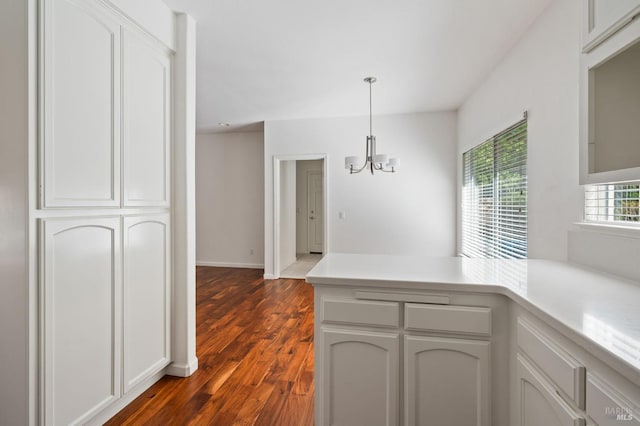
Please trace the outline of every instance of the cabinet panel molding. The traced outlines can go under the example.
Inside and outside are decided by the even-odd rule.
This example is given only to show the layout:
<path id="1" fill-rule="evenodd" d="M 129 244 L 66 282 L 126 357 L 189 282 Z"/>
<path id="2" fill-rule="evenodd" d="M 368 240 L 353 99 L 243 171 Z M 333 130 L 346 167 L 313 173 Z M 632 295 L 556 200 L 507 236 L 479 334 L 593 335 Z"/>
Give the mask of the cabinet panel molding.
<path id="1" fill-rule="evenodd" d="M 415 336 L 405 336 L 404 349 L 404 378 L 405 424 L 412 425 L 436 424 L 440 426 L 475 425 L 480 426 L 491 426 L 490 349 L 490 342 L 482 341 Z"/>
<path id="2" fill-rule="evenodd" d="M 120 205 L 120 26 L 98 3 L 76 0 L 51 0 L 41 2 L 40 84 L 41 128 L 39 153 L 40 157 L 40 201 L 41 207 L 111 207 Z"/>
<path id="3" fill-rule="evenodd" d="M 82 424 L 120 397 L 120 333 L 121 323 L 119 315 L 121 294 L 120 259 L 120 219 L 116 217 L 94 218 L 40 219 L 40 243 L 41 273 L 39 290 L 41 303 L 40 320 L 42 411 L 45 424 Z"/>
<path id="4" fill-rule="evenodd" d="M 171 55 L 168 50 L 162 50 L 132 32 L 124 30 L 123 35 L 123 74 L 122 78 L 123 92 L 123 142 L 124 176 L 123 182 L 124 206 L 169 206 L 170 170 L 170 131 L 171 111 L 170 107 L 171 97 Z"/>
<path id="5" fill-rule="evenodd" d="M 126 393 L 138 384 L 164 367 L 170 362 L 170 291 L 171 293 L 169 215 L 126 216 L 123 220 L 123 351 L 123 392 Z"/>

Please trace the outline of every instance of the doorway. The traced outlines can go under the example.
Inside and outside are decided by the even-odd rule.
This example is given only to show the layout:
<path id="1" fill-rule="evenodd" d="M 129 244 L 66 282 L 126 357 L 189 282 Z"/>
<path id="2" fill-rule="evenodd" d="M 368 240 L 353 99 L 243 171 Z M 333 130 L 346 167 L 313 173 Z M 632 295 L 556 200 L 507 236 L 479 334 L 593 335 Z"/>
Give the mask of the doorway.
<path id="1" fill-rule="evenodd" d="M 277 229 L 275 229 L 274 268 L 277 277 L 303 279 L 321 258 L 326 251 L 327 242 L 326 221 L 326 162 L 324 156 L 296 156 L 277 159 L 274 163 L 274 176 L 278 178 L 274 182 L 274 192 L 275 222 Z"/>

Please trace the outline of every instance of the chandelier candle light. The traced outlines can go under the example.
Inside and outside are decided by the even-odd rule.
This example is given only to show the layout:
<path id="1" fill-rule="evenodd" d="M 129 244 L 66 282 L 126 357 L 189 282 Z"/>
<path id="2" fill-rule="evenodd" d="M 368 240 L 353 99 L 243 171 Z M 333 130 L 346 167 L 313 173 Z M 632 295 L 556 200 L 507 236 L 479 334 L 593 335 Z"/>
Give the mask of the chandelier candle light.
<path id="1" fill-rule="evenodd" d="M 368 168 L 373 175 L 375 170 L 386 172 L 395 172 L 399 164 L 398 158 L 390 158 L 385 154 L 376 154 L 376 139 L 372 132 L 372 101 L 371 90 L 372 84 L 376 82 L 376 77 L 365 77 L 364 82 L 369 83 L 370 128 L 369 136 L 366 139 L 366 155 L 364 164 L 361 166 L 357 166 L 362 160 L 356 156 L 351 156 L 345 157 L 345 168 L 349 170 L 351 174 L 359 173 Z"/>

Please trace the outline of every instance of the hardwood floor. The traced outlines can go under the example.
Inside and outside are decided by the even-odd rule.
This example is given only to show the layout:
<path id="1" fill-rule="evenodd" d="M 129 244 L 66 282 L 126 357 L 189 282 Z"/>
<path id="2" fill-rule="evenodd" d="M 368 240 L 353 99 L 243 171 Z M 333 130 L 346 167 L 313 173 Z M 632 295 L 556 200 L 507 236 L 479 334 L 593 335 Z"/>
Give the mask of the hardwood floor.
<path id="1" fill-rule="evenodd" d="M 197 353 L 200 368 L 189 378 L 164 377 L 109 421 L 106 425 L 266 425 L 301 426 L 313 424 L 314 359 L 313 344 L 313 288 L 302 280 L 287 279 L 264 281 L 261 270 L 197 267 Z"/>

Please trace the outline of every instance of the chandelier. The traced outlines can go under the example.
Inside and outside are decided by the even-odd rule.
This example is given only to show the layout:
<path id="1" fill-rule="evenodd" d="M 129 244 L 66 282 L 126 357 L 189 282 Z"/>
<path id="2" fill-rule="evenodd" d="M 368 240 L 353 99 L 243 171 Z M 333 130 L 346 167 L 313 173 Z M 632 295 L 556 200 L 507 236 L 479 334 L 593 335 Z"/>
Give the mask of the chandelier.
<path id="1" fill-rule="evenodd" d="M 369 135 L 366 139 L 366 154 L 364 164 L 360 166 L 361 160 L 358 156 L 349 156 L 345 157 L 345 168 L 349 170 L 350 174 L 354 174 L 359 173 L 368 168 L 373 175 L 374 171 L 391 172 L 395 172 L 399 163 L 398 159 L 393 157 L 389 158 L 387 154 L 377 154 L 376 149 L 376 138 L 372 133 L 372 84 L 376 82 L 376 77 L 366 77 L 363 81 L 369 84 L 369 104 L 370 108 L 369 121 L 370 127 Z"/>

